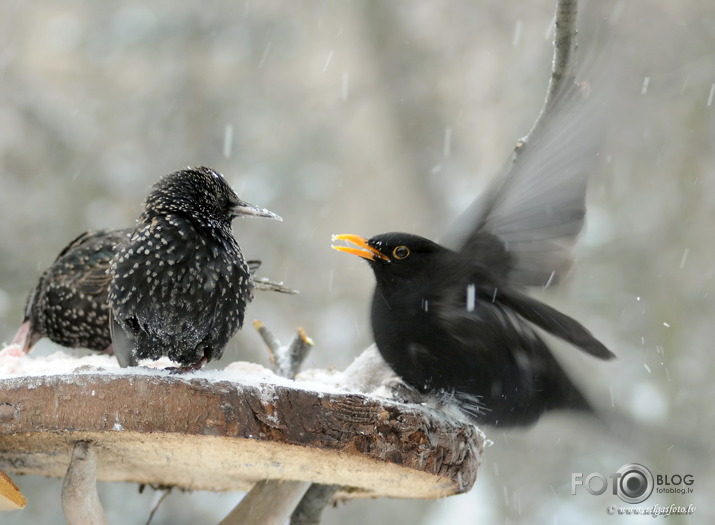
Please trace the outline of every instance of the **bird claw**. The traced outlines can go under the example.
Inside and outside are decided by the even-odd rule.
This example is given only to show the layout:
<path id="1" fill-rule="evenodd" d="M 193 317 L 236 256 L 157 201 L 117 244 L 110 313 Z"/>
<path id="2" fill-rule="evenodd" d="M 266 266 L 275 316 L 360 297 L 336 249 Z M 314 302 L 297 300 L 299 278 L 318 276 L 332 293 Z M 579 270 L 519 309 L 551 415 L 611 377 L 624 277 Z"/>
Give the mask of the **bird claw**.
<path id="1" fill-rule="evenodd" d="M 201 369 L 208 361 L 207 357 L 202 357 L 200 360 L 193 364 L 176 367 L 168 367 L 164 369 L 171 374 L 183 374 L 195 371 Z"/>

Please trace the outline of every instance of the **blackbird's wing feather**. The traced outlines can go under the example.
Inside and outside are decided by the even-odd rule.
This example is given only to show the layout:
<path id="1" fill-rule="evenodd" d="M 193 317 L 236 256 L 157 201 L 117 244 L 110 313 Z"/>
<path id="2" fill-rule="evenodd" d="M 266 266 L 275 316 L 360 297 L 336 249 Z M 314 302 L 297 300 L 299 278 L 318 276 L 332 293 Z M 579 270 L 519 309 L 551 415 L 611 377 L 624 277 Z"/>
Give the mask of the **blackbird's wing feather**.
<path id="1" fill-rule="evenodd" d="M 563 408 L 591 411 L 591 406 L 574 384 L 552 354 L 543 340 L 530 325 L 497 301 L 492 301 L 489 290 L 482 289 L 477 292 L 477 300 L 474 310 L 470 311 L 465 307 L 464 301 L 445 298 L 445 303 L 436 303 L 435 308 L 444 330 L 452 336 L 459 347 L 457 354 L 463 356 L 462 362 L 453 364 L 460 369 L 459 375 L 467 379 L 460 385 L 455 385 L 456 398 L 468 413 L 479 409 L 482 413 L 476 416 L 479 420 L 492 425 L 527 425 L 533 423 L 545 410 Z M 460 297 L 453 293 L 450 297 Z"/>
<path id="2" fill-rule="evenodd" d="M 499 290 L 499 301 L 524 318 L 550 333 L 580 348 L 587 353 L 604 360 L 612 359 L 616 356 L 609 350 L 582 325 L 574 319 L 535 299 L 514 290 Z"/>
<path id="3" fill-rule="evenodd" d="M 532 286 L 546 286 L 555 283 L 568 272 L 572 262 L 571 250 L 583 225 L 585 212 L 585 196 L 588 176 L 597 168 L 604 131 L 602 96 L 590 96 L 585 99 L 578 85 L 563 91 L 543 124 L 502 172 L 460 218 L 443 244 L 463 252 L 481 264 L 494 265 L 494 252 L 485 251 L 484 246 L 499 241 L 508 255 L 508 266 L 501 271 L 508 274 L 509 284 Z"/>

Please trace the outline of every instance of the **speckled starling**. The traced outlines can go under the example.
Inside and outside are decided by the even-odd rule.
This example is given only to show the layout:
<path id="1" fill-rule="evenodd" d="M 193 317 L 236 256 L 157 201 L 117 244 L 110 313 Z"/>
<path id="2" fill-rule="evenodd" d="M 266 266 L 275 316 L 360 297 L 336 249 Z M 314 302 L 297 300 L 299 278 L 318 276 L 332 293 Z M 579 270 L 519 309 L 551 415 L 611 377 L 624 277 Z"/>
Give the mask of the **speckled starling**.
<path id="1" fill-rule="evenodd" d="M 252 283 L 247 265 L 230 227 L 234 217 L 263 217 L 281 220 L 276 214 L 241 201 L 220 174 L 205 166 L 177 171 L 160 179 L 145 201 L 143 211 L 129 241 L 122 245 L 112 260 L 110 270 L 109 303 L 112 310 L 112 340 L 117 357 L 126 364 L 135 364 L 137 359 L 157 359 L 165 354 L 185 370 L 199 367 L 210 360 L 220 358 L 228 341 L 242 325 L 246 306 L 252 299 Z"/>
<path id="2" fill-rule="evenodd" d="M 42 275 L 30 293 L 26 303 L 23 324 L 12 342 L 18 344 L 28 353 L 40 338 L 47 337 L 57 344 L 68 347 L 81 347 L 111 353 L 111 342 L 109 330 L 109 308 L 107 300 L 109 277 L 106 272 L 117 244 L 127 239 L 132 230 L 85 232 L 71 242 L 63 249 L 54 262 Z"/>
<path id="3" fill-rule="evenodd" d="M 53 263 L 43 274 L 28 296 L 24 310 L 23 323 L 11 343 L 21 345 L 23 352 L 29 352 L 42 337 L 47 337 L 57 344 L 72 348 L 85 348 L 109 354 L 113 354 L 109 321 L 108 288 L 110 277 L 107 271 L 118 244 L 129 239 L 133 229 L 119 230 L 105 230 L 83 233 L 64 248 Z M 261 265 L 259 260 L 247 261 L 254 290 L 296 294 L 295 290 L 288 288 L 281 283 L 254 275 Z"/>

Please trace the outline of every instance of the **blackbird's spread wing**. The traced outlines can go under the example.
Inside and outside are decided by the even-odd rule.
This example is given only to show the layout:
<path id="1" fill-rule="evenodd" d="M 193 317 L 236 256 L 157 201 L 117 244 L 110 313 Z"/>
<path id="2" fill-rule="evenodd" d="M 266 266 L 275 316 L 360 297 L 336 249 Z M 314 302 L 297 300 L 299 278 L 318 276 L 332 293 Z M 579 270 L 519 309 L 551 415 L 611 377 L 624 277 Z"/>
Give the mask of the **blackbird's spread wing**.
<path id="1" fill-rule="evenodd" d="M 500 290 L 498 294 L 500 302 L 522 317 L 550 333 L 576 346 L 590 354 L 601 359 L 611 359 L 616 356 L 609 350 L 582 325 L 574 319 L 539 301 L 514 290 Z"/>
<path id="2" fill-rule="evenodd" d="M 457 396 L 467 412 L 477 413 L 477 409 L 482 411 L 476 417 L 484 423 L 495 425 L 525 425 L 533 423 L 545 410 L 562 408 L 590 410 L 590 406 L 553 356 L 545 343 L 530 325 L 504 305 L 493 299 L 493 291 L 477 287 L 473 306 L 468 305 L 464 294 L 451 293 L 434 305 L 441 327 L 451 338 L 450 344 L 443 348 L 442 367 L 447 363 L 454 372 L 448 383 L 457 393 L 470 395 L 474 399 L 469 402 L 469 397 Z"/>
<path id="3" fill-rule="evenodd" d="M 523 145 L 517 157 L 458 220 L 456 225 L 443 243 L 468 255 L 476 262 L 490 266 L 507 278 L 510 285 L 545 286 L 556 283 L 571 267 L 571 251 L 575 240 L 583 225 L 585 212 L 585 196 L 588 176 L 597 168 L 604 127 L 603 118 L 602 97 L 584 97 L 578 85 L 562 91 L 548 117 L 527 144 Z"/>

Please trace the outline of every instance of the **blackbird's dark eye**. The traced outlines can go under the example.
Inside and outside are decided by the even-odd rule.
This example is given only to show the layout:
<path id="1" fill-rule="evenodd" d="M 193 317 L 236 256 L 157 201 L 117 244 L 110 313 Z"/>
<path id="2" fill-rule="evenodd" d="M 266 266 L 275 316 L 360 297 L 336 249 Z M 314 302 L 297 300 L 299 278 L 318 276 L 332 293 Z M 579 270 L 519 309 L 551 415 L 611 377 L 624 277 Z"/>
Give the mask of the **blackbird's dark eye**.
<path id="1" fill-rule="evenodd" d="M 393 250 L 393 256 L 394 258 L 399 260 L 404 259 L 411 254 L 410 249 L 406 246 L 402 245 L 397 247 Z"/>

